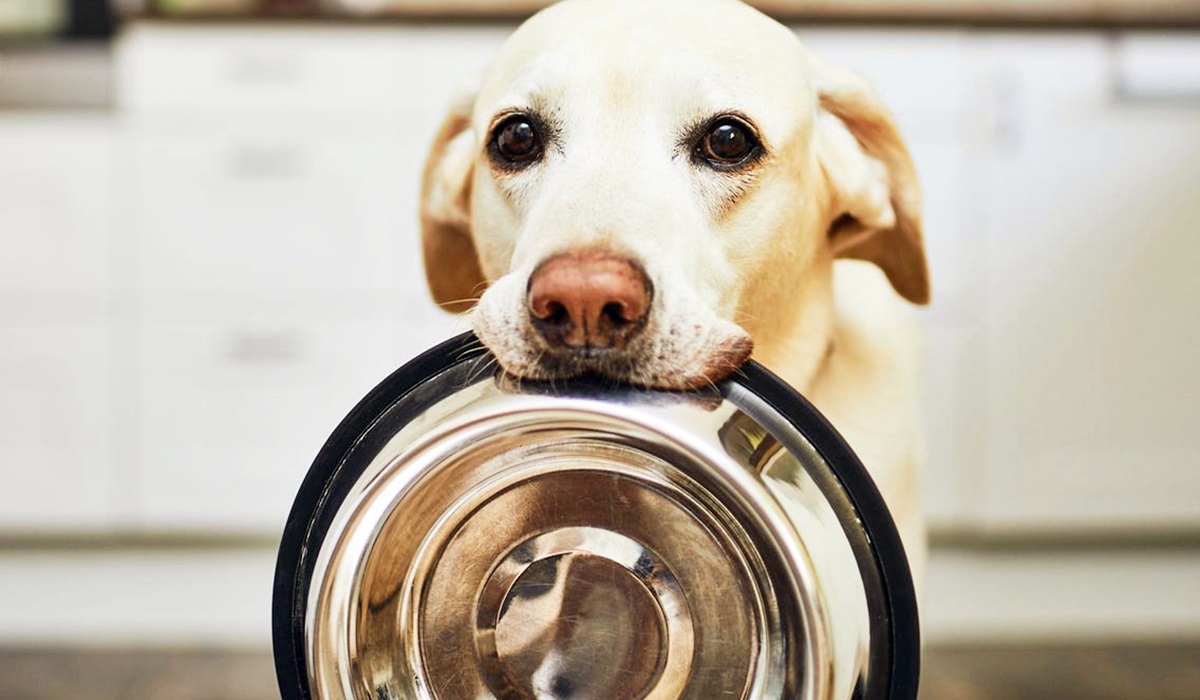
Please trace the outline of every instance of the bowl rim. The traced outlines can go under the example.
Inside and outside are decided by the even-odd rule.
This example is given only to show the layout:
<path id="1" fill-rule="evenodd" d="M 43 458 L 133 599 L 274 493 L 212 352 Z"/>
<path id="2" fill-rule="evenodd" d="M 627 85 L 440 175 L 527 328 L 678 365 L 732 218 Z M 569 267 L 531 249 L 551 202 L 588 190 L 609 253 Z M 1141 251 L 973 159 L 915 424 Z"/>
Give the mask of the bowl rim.
<path id="1" fill-rule="evenodd" d="M 282 700 L 312 700 L 304 643 L 308 598 L 318 554 L 339 505 L 359 475 L 343 468 L 347 457 L 382 415 L 412 394 L 420 386 L 460 364 L 481 360 L 490 353 L 473 334 L 467 331 L 428 349 L 390 374 L 361 399 L 329 435 L 308 470 L 294 500 L 281 537 L 274 573 L 272 603 L 272 634 L 275 669 Z M 824 461 L 846 495 L 866 536 L 882 588 L 882 601 L 887 620 L 880 621 L 887 630 L 889 659 L 882 665 L 888 675 L 879 698 L 914 700 L 918 693 L 921 645 L 915 588 L 898 530 L 878 489 L 863 464 L 830 422 L 802 395 L 757 362 L 750 361 L 716 386 L 724 398 L 735 385 L 751 393 L 810 443 Z M 426 407 L 419 402 L 403 420 L 405 424 Z"/>

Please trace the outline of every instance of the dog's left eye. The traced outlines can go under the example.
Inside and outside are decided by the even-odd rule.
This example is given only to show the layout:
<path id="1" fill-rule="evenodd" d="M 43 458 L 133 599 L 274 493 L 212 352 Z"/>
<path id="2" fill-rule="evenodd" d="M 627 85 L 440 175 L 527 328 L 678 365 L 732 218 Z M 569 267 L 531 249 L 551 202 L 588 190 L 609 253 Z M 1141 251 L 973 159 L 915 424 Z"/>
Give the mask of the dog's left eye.
<path id="1" fill-rule="evenodd" d="M 761 145 L 752 128 L 740 120 L 732 117 L 723 117 L 712 122 L 695 146 L 694 152 L 697 157 L 720 169 L 733 168 L 747 163 L 761 151 Z"/>
<path id="2" fill-rule="evenodd" d="M 539 159 L 543 150 L 541 137 L 532 117 L 521 115 L 514 115 L 500 123 L 493 132 L 490 145 L 494 154 L 509 165 L 523 165 Z"/>

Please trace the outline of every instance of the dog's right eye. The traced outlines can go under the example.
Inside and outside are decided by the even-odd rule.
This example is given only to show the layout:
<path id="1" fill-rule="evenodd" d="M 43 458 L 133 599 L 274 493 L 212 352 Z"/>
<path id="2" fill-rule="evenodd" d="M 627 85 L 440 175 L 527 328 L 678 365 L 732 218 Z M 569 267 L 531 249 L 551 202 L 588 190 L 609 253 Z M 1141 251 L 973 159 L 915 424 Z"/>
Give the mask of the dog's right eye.
<path id="1" fill-rule="evenodd" d="M 735 116 L 723 116 L 712 121 L 702 132 L 693 148 L 694 157 L 718 170 L 727 171 L 736 170 L 750 163 L 762 153 L 762 146 L 753 128 L 740 118 Z"/>
<path id="2" fill-rule="evenodd" d="M 515 165 L 527 164 L 540 158 L 543 151 L 541 136 L 531 117 L 523 115 L 515 115 L 503 121 L 495 128 L 491 141 L 491 150 L 502 161 Z"/>

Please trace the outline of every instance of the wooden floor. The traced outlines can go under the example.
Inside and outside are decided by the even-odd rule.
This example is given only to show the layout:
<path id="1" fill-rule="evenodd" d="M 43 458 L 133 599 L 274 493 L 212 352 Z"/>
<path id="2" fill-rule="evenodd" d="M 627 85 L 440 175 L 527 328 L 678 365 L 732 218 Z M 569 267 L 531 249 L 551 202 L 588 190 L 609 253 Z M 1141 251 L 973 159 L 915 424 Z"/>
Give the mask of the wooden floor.
<path id="1" fill-rule="evenodd" d="M 924 663 L 921 700 L 1200 700 L 1200 641 L 1194 645 L 1071 648 L 1057 647 L 985 647 L 929 650 Z M 269 654 L 190 651 L 162 652 L 90 652 L 51 650 L 0 650 L 0 700 L 279 700 Z"/>
<path id="2" fill-rule="evenodd" d="M 1192 645 L 1129 647 L 1018 647 L 935 649 L 928 652 L 923 663 L 921 700 L 1200 700 L 1200 642 Z"/>

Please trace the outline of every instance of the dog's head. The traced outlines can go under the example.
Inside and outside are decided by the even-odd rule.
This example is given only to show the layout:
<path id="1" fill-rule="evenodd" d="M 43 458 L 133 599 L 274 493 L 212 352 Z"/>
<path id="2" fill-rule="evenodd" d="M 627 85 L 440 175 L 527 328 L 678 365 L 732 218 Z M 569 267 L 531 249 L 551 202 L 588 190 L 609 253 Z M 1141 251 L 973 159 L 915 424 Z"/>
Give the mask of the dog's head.
<path id="1" fill-rule="evenodd" d="M 434 144 L 425 170 L 422 219 L 427 277 L 435 299 L 448 310 L 473 309 L 473 328 L 507 371 L 524 378 L 552 379 L 589 371 L 640 385 L 691 389 L 726 375 L 751 355 L 752 342 L 784 346 L 807 325 L 815 327 L 829 302 L 832 260 L 842 255 L 879 264 L 900 295 L 924 304 L 929 287 L 919 227 L 919 196 L 911 161 L 886 110 L 862 79 L 817 61 L 783 25 L 731 0 L 657 2 L 568 0 L 534 16 L 507 41 L 476 94 L 452 110 Z"/>

